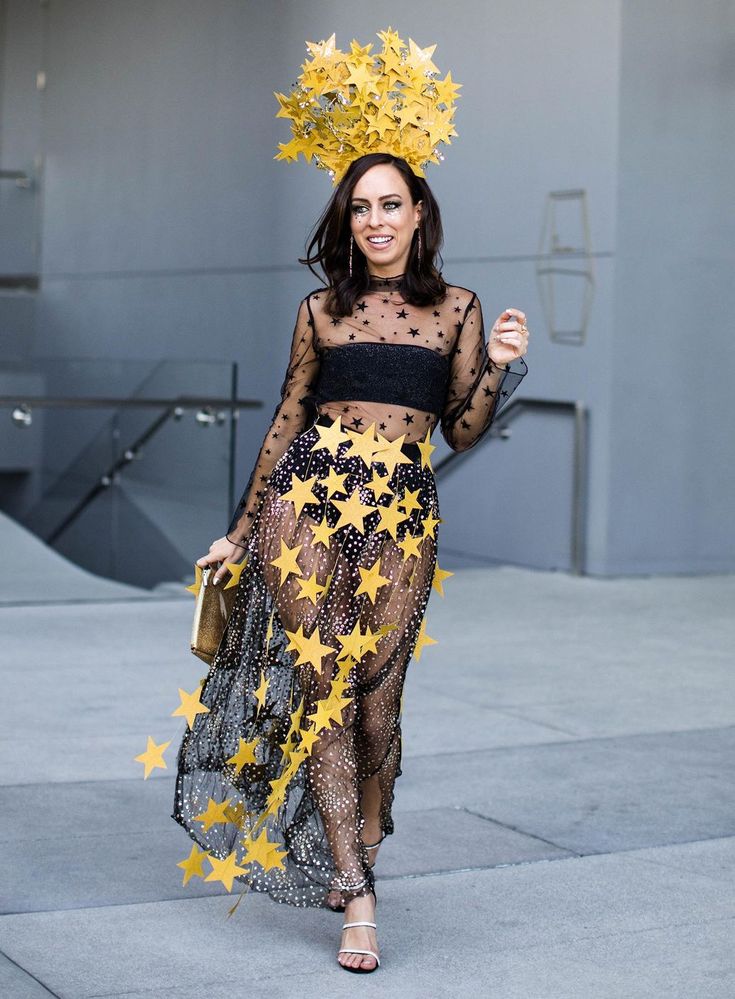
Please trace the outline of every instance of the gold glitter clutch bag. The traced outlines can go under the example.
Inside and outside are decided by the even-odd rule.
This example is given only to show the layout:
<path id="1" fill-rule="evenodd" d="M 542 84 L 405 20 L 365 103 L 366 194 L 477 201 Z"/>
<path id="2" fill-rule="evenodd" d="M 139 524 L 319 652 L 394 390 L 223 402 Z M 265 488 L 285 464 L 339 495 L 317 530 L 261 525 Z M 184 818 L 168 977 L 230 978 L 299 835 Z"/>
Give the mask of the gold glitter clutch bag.
<path id="1" fill-rule="evenodd" d="M 218 566 L 209 566 L 202 569 L 201 584 L 197 593 L 190 642 L 192 652 L 206 663 L 211 664 L 222 639 L 226 624 L 234 603 L 237 587 L 225 588 L 224 582 L 216 585 L 211 581 Z"/>

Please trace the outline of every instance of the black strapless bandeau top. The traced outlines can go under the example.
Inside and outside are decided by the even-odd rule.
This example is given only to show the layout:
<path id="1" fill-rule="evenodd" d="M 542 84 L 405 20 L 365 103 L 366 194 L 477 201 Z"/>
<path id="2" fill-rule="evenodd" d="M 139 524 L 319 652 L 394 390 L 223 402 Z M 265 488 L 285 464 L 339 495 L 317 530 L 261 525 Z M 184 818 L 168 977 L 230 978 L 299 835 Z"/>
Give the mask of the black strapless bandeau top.
<path id="1" fill-rule="evenodd" d="M 449 357 L 418 345 L 360 341 L 322 349 L 320 371 L 314 395 L 316 404 L 332 401 L 368 401 L 404 406 L 439 415 L 444 407 L 450 367 Z"/>

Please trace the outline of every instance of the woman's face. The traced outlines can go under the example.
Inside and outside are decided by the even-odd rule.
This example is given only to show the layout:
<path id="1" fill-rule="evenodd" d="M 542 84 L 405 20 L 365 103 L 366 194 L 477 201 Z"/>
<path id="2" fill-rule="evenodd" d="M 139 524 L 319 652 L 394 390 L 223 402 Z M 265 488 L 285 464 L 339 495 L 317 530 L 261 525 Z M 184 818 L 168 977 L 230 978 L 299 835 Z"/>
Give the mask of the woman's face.
<path id="1" fill-rule="evenodd" d="M 405 272 L 414 231 L 418 225 L 421 211 L 421 201 L 413 204 L 408 187 L 400 172 L 391 164 L 377 164 L 369 169 L 358 181 L 352 193 L 350 209 L 351 229 L 355 242 L 366 258 L 369 272 L 382 277 L 394 276 Z"/>

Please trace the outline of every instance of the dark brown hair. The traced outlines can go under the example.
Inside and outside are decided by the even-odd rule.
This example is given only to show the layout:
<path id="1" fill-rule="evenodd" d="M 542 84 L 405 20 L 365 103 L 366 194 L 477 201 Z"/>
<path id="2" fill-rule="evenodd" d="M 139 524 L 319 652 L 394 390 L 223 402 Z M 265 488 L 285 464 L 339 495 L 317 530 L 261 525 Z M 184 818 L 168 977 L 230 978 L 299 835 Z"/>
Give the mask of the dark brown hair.
<path id="1" fill-rule="evenodd" d="M 444 237 L 438 204 L 425 180 L 415 174 L 406 160 L 387 152 L 377 152 L 364 155 L 352 161 L 319 219 L 312 229 L 304 258 L 299 258 L 318 278 L 323 279 L 312 265 L 319 264 L 325 275 L 328 288 L 325 304 L 327 312 L 335 317 L 351 314 L 357 300 L 368 289 L 369 277 L 365 256 L 355 243 L 353 249 L 353 274 L 349 275 L 349 248 L 351 232 L 351 199 L 356 184 L 369 169 L 378 164 L 391 164 L 402 174 L 414 205 L 421 199 L 423 203 L 419 228 L 414 234 L 403 278 L 398 290 L 407 303 L 424 305 L 442 301 L 446 294 L 446 285 L 435 262 Z M 422 251 L 419 264 L 417 232 L 421 231 Z"/>

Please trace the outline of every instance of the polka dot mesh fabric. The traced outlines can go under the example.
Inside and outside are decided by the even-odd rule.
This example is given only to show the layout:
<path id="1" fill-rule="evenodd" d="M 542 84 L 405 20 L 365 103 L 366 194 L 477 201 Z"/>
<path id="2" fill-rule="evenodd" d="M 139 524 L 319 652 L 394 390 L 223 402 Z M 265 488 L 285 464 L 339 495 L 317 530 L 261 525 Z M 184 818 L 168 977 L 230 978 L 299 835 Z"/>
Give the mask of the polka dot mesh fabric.
<path id="1" fill-rule="evenodd" d="M 425 612 L 437 571 L 439 504 L 431 460 L 430 432 L 440 422 L 445 439 L 458 451 L 475 445 L 527 371 L 523 360 L 502 368 L 488 361 L 480 305 L 475 293 L 450 285 L 444 303 L 428 307 L 407 306 L 398 293 L 399 278 L 373 279 L 353 314 L 336 321 L 325 312 L 323 289 L 307 296 L 300 305 L 280 400 L 254 468 L 226 535 L 243 548 L 244 566 L 227 626 L 199 697 L 209 711 L 197 715 L 179 747 L 173 816 L 199 845 L 221 859 L 232 854 L 238 883 L 296 906 L 336 906 L 371 891 L 374 881 L 365 846 L 362 791 L 369 785 L 379 813 L 380 837 L 393 832 L 392 804 L 396 779 L 401 773 L 401 698 L 408 662 L 426 644 Z M 402 343 L 417 342 L 447 356 L 447 382 L 440 412 L 425 412 L 403 404 L 412 395 L 409 369 L 400 402 L 319 397 L 319 368 L 323 351 L 358 339 L 362 342 Z"/>

